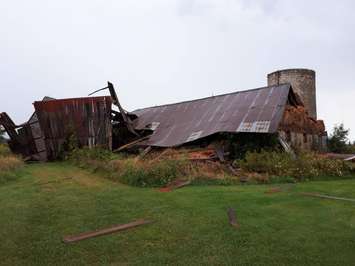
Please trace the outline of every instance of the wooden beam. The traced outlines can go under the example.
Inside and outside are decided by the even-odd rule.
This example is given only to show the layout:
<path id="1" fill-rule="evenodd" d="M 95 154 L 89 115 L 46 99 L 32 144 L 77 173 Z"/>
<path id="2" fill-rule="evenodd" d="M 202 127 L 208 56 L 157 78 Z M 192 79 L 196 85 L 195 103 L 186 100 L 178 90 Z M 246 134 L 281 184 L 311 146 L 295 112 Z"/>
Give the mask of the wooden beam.
<path id="1" fill-rule="evenodd" d="M 228 217 L 230 225 L 231 225 L 238 228 L 239 226 L 238 222 L 237 221 L 235 210 L 233 208 L 229 208 L 227 212 Z"/>
<path id="2" fill-rule="evenodd" d="M 140 142 L 149 138 L 151 136 L 145 136 L 145 137 L 138 139 L 132 142 L 126 144 L 113 151 L 114 152 L 118 152 L 128 148 L 132 147 Z"/>
<path id="3" fill-rule="evenodd" d="M 314 193 L 300 193 L 301 195 L 313 197 L 322 198 L 326 199 L 339 200 L 346 201 L 355 202 L 355 199 L 347 198 L 338 197 L 325 195 Z"/>
<path id="4" fill-rule="evenodd" d="M 63 238 L 63 242 L 66 243 L 71 243 L 80 241 L 86 239 L 109 234 L 116 232 L 125 230 L 136 227 L 138 226 L 152 223 L 152 221 L 144 220 L 141 219 L 127 224 L 118 225 L 108 228 L 95 231 L 88 232 L 77 235 L 67 236 Z"/>

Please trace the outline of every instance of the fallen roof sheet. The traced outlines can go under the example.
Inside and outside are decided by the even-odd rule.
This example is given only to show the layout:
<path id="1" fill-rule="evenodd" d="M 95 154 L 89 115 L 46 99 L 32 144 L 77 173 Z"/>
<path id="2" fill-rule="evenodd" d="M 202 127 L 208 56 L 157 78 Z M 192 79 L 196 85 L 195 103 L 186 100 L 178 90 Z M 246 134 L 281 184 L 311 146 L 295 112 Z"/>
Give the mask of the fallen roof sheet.
<path id="1" fill-rule="evenodd" d="M 165 147 L 172 147 L 197 140 L 219 132 L 228 132 L 235 133 L 239 132 L 262 133 L 275 133 L 278 129 L 290 91 L 293 92 L 290 84 L 284 84 L 283 85 L 273 86 L 221 95 L 190 101 L 141 109 L 131 112 L 139 117 L 134 122 L 135 129 L 140 130 L 149 128 L 154 131 L 151 137 L 147 140 L 145 144 L 150 146 Z"/>

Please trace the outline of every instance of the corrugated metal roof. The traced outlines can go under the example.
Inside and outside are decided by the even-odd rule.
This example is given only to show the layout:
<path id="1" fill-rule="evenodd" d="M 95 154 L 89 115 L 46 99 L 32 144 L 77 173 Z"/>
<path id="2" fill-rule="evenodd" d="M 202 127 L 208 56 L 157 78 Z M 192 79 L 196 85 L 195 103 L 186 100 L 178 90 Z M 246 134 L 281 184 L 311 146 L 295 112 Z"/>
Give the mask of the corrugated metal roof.
<path id="1" fill-rule="evenodd" d="M 288 83 L 283 85 L 273 86 L 216 96 L 190 101 L 141 109 L 131 112 L 139 117 L 134 121 L 135 125 L 135 129 L 141 130 L 145 128 L 150 128 L 154 130 L 153 134 L 149 139 L 146 144 L 151 146 L 164 147 L 171 147 L 176 146 L 202 138 L 220 132 L 229 132 L 233 133 L 242 132 L 267 133 L 273 133 L 277 131 L 279 124 L 281 120 L 291 87 Z"/>

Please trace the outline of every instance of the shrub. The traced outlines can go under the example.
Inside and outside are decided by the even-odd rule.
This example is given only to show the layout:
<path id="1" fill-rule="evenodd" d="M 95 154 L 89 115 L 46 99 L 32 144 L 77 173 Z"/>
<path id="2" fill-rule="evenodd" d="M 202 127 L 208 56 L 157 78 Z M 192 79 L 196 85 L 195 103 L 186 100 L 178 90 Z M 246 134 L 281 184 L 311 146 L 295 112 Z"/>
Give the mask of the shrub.
<path id="1" fill-rule="evenodd" d="M 0 144 L 0 156 L 6 156 L 11 154 L 10 150 L 8 146 L 9 145 L 4 144 Z"/>
<path id="2" fill-rule="evenodd" d="M 17 170 L 22 169 L 20 168 L 24 165 L 21 159 L 14 155 L 12 155 L 7 145 L 0 145 L 0 184 L 4 183 L 10 180 L 17 178 Z"/>
<path id="3" fill-rule="evenodd" d="M 137 158 L 122 154 L 115 154 L 105 149 L 97 148 L 91 149 L 87 148 L 76 149 L 69 155 L 68 159 L 77 165 L 84 168 L 88 168 L 95 171 L 102 171 L 105 175 L 111 179 L 130 185 L 144 187 L 151 187 L 162 186 L 167 184 L 176 178 L 184 176 L 185 165 L 184 160 L 170 160 L 170 159 L 154 161 L 155 160 L 138 160 Z"/>
<path id="4" fill-rule="evenodd" d="M 314 153 L 308 152 L 300 152 L 295 159 L 287 153 L 281 152 L 275 152 L 261 151 L 260 153 L 252 152 L 248 152 L 243 160 L 239 160 L 235 162 L 239 167 L 246 171 L 252 172 L 263 173 L 273 176 L 282 177 L 280 176 L 288 177 L 292 177 L 298 180 L 311 179 L 323 176 L 336 177 L 340 177 L 348 175 L 355 172 L 353 164 L 340 160 L 335 160 L 322 157 Z"/>
<path id="5" fill-rule="evenodd" d="M 184 176 L 184 161 L 173 160 L 147 161 L 139 161 L 135 159 L 131 158 L 130 159 L 118 160 L 111 161 L 112 171 L 111 177 L 118 180 L 123 183 L 135 186 L 146 187 L 154 187 L 166 185 L 176 178 Z"/>

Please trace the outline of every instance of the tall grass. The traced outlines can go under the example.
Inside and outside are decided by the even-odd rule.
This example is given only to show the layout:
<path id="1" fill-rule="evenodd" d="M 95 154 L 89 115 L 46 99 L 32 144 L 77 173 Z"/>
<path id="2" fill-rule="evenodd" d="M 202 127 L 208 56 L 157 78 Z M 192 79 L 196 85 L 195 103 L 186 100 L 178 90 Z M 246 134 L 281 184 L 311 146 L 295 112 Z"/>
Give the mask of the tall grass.
<path id="1" fill-rule="evenodd" d="M 7 145 L 3 144 L 0 144 L 0 184 L 6 183 L 6 182 L 17 178 L 17 171 L 22 168 L 23 164 L 23 161 L 19 158 L 11 153 Z"/>
<path id="2" fill-rule="evenodd" d="M 355 173 L 355 168 L 353 164 L 345 161 L 325 158 L 317 154 L 309 152 L 300 152 L 295 159 L 289 153 L 270 151 L 262 151 L 260 152 L 248 152 L 243 160 L 238 160 L 234 163 L 242 169 L 249 172 L 263 173 L 271 176 L 284 177 L 292 177 L 300 181 L 307 179 L 316 179 L 320 177 L 344 177 Z"/>
<path id="3" fill-rule="evenodd" d="M 86 148 L 74 150 L 69 157 L 70 161 L 79 166 L 87 169 L 101 172 L 111 179 L 129 185 L 143 187 L 156 187 L 165 185 L 177 178 L 183 176 L 184 164 L 183 160 L 161 160 L 157 161 L 147 160 L 140 160 L 132 156 L 121 154 L 114 154 L 111 152 L 104 149 L 96 148 L 92 149 Z"/>
<path id="4" fill-rule="evenodd" d="M 114 154 L 106 150 L 97 148 L 93 149 L 85 148 L 74 150 L 69 157 L 69 160 L 80 167 L 99 172 L 111 179 L 129 185 L 141 187 L 160 187 L 165 185 L 178 178 L 198 181 L 215 180 L 216 178 L 223 179 L 225 176 L 225 172 L 221 170 L 221 166 L 212 164 L 204 163 L 200 164 L 189 160 L 184 156 L 179 156 L 175 158 L 166 157 L 157 159 L 154 156 L 143 159 L 135 156 L 122 154 Z"/>

